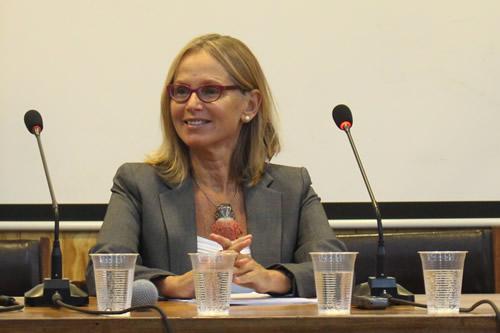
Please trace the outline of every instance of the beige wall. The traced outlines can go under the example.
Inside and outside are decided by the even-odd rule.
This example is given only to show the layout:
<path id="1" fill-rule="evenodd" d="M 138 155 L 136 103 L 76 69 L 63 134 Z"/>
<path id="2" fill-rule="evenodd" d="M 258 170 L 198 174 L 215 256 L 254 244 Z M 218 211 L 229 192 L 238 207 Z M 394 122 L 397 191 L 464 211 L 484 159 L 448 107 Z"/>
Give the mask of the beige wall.
<path id="1" fill-rule="evenodd" d="M 378 201 L 415 201 L 498 200 L 500 156 L 499 106 L 498 81 L 500 74 L 500 1 L 421 0 L 417 1 L 384 0 L 370 1 L 314 0 L 193 1 L 125 0 L 77 1 L 59 0 L 0 0 L 0 185 L 0 203 L 48 203 L 49 199 L 35 139 L 26 131 L 22 119 L 27 109 L 36 108 L 43 114 L 45 123 L 43 139 L 55 190 L 60 203 L 104 203 L 108 201 L 112 177 L 120 164 L 127 161 L 139 161 L 160 143 L 159 108 L 160 92 L 168 65 L 181 46 L 194 36 L 211 31 L 238 36 L 250 46 L 262 64 L 272 88 L 279 109 L 284 148 L 276 162 L 307 167 L 311 173 L 314 187 L 325 202 L 364 201 L 368 198 L 345 135 L 336 129 L 331 119 L 331 109 L 340 102 L 349 105 L 354 113 L 353 133 Z"/>

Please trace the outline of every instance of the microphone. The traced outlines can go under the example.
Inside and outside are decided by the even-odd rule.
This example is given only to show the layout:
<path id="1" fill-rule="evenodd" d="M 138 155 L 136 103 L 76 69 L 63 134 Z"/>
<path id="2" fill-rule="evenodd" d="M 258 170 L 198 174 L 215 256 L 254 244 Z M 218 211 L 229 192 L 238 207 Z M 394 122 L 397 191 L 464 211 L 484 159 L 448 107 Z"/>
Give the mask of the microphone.
<path id="1" fill-rule="evenodd" d="M 64 302 L 73 305 L 79 306 L 88 304 L 88 295 L 66 279 L 62 279 L 62 255 L 59 238 L 59 211 L 51 180 L 49 173 L 40 135 L 43 128 L 43 121 L 39 112 L 35 110 L 29 110 L 24 117 L 25 124 L 29 132 L 35 135 L 40 153 L 44 170 L 48 185 L 51 198 L 55 224 L 54 231 L 54 237 L 51 258 L 51 279 L 46 279 L 41 283 L 25 293 L 25 304 L 29 306 L 40 306 L 53 305 L 52 295 L 57 292 L 62 295 Z"/>
<path id="2" fill-rule="evenodd" d="M 151 281 L 144 279 L 140 279 L 133 282 L 132 302 L 131 303 L 132 307 L 141 306 L 151 305 L 155 305 L 158 299 L 159 294 L 157 289 L 155 285 Z"/>
<path id="3" fill-rule="evenodd" d="M 48 184 L 50 194 L 52 202 L 52 207 L 54 212 L 55 226 L 54 238 L 51 261 L 51 275 L 52 279 L 60 279 L 62 274 L 62 260 L 59 239 L 59 211 L 48 169 L 44 152 L 40 136 L 41 132 L 43 129 L 43 121 L 39 112 L 35 110 L 31 110 L 25 113 L 24 120 L 25 124 L 29 132 L 35 135 L 37 140 L 38 145 L 41 156 L 43 166 Z"/>
<path id="4" fill-rule="evenodd" d="M 19 304 L 14 297 L 7 296 L 3 295 L 0 295 L 0 313 L 3 312 L 18 311 L 23 309 L 24 305 Z"/>
<path id="5" fill-rule="evenodd" d="M 159 295 L 155 285 L 150 280 L 140 279 L 133 282 L 132 291 L 131 307 L 122 310 L 114 311 L 106 311 L 92 310 L 84 308 L 80 308 L 67 304 L 63 301 L 59 293 L 54 293 L 53 298 L 54 303 L 62 307 L 83 313 L 95 315 L 120 315 L 134 311 L 141 311 L 154 310 L 158 312 L 161 318 L 164 332 L 169 333 L 171 330 L 167 316 L 163 310 L 158 306 L 156 305 Z"/>
<path id="6" fill-rule="evenodd" d="M 29 111 L 25 113 L 24 120 L 26 126 L 30 133 L 37 135 L 41 135 L 40 134 L 43 129 L 43 121 L 41 117 L 40 113 L 35 110 L 29 110 Z"/>
<path id="7" fill-rule="evenodd" d="M 15 304 L 16 302 L 15 298 L 13 297 L 2 295 L 0 295 L 0 306 L 11 306 Z"/>
<path id="8" fill-rule="evenodd" d="M 350 131 L 353 121 L 351 110 L 346 105 L 340 104 L 335 107 L 332 112 L 333 119 L 336 125 L 347 134 L 351 146 L 371 200 L 377 222 L 378 240 L 376 259 L 376 277 L 370 276 L 367 283 L 356 286 L 353 292 L 353 298 L 356 302 L 356 297 L 363 298 L 367 296 L 378 297 L 392 297 L 407 300 L 414 301 L 414 295 L 397 283 L 395 278 L 386 276 L 384 271 L 385 251 L 383 232 L 382 219 L 379 207 L 372 190 L 360 158 Z M 358 302 L 358 305 L 369 304 L 365 302 Z"/>

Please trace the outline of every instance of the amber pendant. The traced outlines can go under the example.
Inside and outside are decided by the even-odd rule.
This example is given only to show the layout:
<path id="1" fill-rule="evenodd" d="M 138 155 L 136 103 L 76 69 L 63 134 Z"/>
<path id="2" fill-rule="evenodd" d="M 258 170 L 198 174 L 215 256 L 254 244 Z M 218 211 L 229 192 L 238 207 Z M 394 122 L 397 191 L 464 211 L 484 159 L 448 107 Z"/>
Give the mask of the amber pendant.
<path id="1" fill-rule="evenodd" d="M 215 214 L 215 222 L 211 226 L 211 232 L 220 235 L 229 239 L 232 241 L 242 236 L 243 232 L 240 226 L 235 220 L 235 215 L 231 205 L 226 203 L 221 203 L 223 204 L 218 205 Z"/>

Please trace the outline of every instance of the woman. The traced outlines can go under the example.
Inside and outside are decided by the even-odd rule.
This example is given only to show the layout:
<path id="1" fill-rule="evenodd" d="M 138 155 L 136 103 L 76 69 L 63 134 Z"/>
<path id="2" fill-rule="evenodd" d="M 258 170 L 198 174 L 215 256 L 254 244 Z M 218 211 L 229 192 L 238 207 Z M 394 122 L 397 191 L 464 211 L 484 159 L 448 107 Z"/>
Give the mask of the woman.
<path id="1" fill-rule="evenodd" d="M 115 176 L 111 199 L 98 240 L 92 252 L 136 252 L 140 254 L 136 268 L 135 278 L 150 279 L 156 284 L 161 295 L 171 298 L 194 298 L 194 287 L 191 266 L 187 253 L 219 248 L 241 252 L 235 263 L 234 283 L 263 293 L 280 294 L 292 294 L 303 297 L 314 296 L 314 278 L 309 255 L 309 251 L 336 251 L 344 249 L 343 244 L 336 239 L 330 227 L 319 199 L 311 187 L 309 175 L 304 168 L 295 168 L 269 164 L 270 159 L 279 152 L 280 146 L 273 117 L 273 101 L 264 75 L 258 62 L 252 53 L 240 40 L 227 36 L 211 34 L 193 39 L 175 58 L 168 73 L 162 95 L 161 110 L 164 139 L 160 149 L 149 157 L 146 164 L 124 164 Z M 90 293 L 94 291 L 92 268 L 90 264 L 87 274 Z"/>

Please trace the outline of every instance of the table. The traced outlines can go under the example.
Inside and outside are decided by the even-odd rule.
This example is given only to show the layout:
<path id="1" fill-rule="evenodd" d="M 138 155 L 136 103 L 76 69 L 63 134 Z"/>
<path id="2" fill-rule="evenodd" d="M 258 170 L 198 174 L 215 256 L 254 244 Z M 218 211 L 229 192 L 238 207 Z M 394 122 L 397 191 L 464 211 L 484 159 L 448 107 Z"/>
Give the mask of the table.
<path id="1" fill-rule="evenodd" d="M 313 332 L 345 332 L 349 333 L 360 332 L 366 333 L 399 332 L 411 333 L 436 332 L 497 332 L 494 312 L 490 306 L 482 305 L 471 313 L 445 316 L 428 316 L 425 309 L 408 306 L 393 306 L 384 310 L 362 310 L 353 308 L 351 315 L 330 317 L 318 316 L 315 304 L 266 305 L 254 306 L 232 306 L 228 317 L 211 318 L 197 317 L 195 305 L 191 303 L 171 301 L 158 303 L 168 316 L 174 333 L 195 332 L 211 333 L 236 332 L 240 333 L 255 332 L 263 333 L 270 332 L 276 333 Z M 158 314 L 154 312 L 134 312 L 129 317 L 99 316 L 88 315 L 61 308 L 30 307 L 18 312 L 0 313 L 0 332 L 19 333 L 32 332 L 95 333 L 114 332 L 120 333 L 137 332 L 163 332 Z M 469 306 L 479 299 L 490 299 L 500 306 L 500 294 L 485 294 L 481 295 L 462 295 L 462 307 Z M 417 302 L 424 302 L 423 295 L 417 295 Z M 90 308 L 95 309 L 95 299 L 91 298 Z"/>

